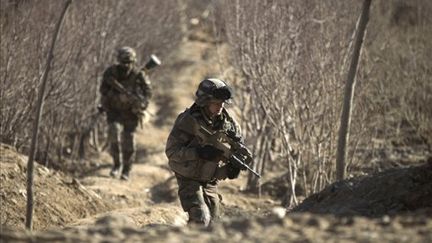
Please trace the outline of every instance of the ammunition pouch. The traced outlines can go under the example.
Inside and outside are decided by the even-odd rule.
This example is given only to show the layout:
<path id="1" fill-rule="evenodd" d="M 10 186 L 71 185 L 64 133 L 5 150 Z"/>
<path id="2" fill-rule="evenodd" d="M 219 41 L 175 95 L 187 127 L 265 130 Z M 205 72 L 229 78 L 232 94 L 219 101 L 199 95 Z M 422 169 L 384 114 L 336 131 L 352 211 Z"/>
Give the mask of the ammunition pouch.
<path id="1" fill-rule="evenodd" d="M 169 161 L 169 165 L 172 170 L 177 173 L 187 178 L 204 182 L 208 182 L 213 180 L 218 167 L 218 163 L 202 160 L 190 160 L 192 161 L 177 162 Z"/>
<path id="2" fill-rule="evenodd" d="M 131 104 L 127 95 L 118 92 L 114 90 L 109 90 L 107 93 L 102 95 L 101 98 L 101 103 L 102 107 L 106 110 L 127 110 L 131 108 Z"/>
<path id="3" fill-rule="evenodd" d="M 119 101 L 123 104 L 127 104 L 129 101 L 129 97 L 125 94 L 120 93 L 118 96 Z"/>

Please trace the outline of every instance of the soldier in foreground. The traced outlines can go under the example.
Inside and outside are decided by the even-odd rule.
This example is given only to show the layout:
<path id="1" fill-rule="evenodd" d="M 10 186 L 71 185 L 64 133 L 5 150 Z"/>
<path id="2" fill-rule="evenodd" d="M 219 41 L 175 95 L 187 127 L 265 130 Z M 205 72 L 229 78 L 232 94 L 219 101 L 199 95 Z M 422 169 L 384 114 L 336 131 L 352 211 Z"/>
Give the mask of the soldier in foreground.
<path id="1" fill-rule="evenodd" d="M 148 101 L 152 95 L 150 82 L 144 71 L 136 68 L 135 65 L 137 60 L 135 51 L 129 47 L 121 47 L 117 53 L 117 59 L 118 63 L 107 68 L 103 75 L 103 79 L 100 88 L 102 109 L 106 112 L 108 127 L 108 138 L 110 145 L 110 152 L 114 164 L 112 169 L 110 175 L 114 177 L 118 175 L 121 168 L 121 174 L 120 178 L 123 180 L 128 180 L 131 167 L 135 158 L 135 153 L 134 134 L 144 112 L 148 105 Z"/>
<path id="2" fill-rule="evenodd" d="M 220 200 L 217 189 L 218 181 L 237 178 L 241 170 L 247 169 L 253 171 L 248 166 L 252 158 L 248 150 L 244 147 L 239 127 L 223 106 L 232 99 L 232 91 L 223 80 L 215 79 L 204 79 L 199 85 L 196 95 L 195 103 L 178 116 L 168 138 L 165 151 L 169 161 L 169 166 L 175 173 L 179 187 L 178 192 L 183 210 L 189 214 L 189 223 L 198 223 L 206 226 L 220 216 Z"/>

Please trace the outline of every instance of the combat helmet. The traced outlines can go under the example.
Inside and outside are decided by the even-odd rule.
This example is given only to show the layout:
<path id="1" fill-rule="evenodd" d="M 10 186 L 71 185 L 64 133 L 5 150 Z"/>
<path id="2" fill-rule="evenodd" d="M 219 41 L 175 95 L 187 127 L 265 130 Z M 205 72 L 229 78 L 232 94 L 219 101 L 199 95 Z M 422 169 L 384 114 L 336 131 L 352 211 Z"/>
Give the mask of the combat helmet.
<path id="1" fill-rule="evenodd" d="M 136 62 L 136 53 L 134 49 L 130 47 L 124 46 L 126 47 L 121 47 L 117 52 L 117 61 L 120 63 L 132 63 Z"/>
<path id="2" fill-rule="evenodd" d="M 231 99 L 233 95 L 231 88 L 222 80 L 214 78 L 208 78 L 201 81 L 195 94 L 196 98 L 195 103 L 200 106 L 204 106 L 208 104 L 209 101 L 214 100 L 221 100 L 227 103 L 231 103 Z"/>

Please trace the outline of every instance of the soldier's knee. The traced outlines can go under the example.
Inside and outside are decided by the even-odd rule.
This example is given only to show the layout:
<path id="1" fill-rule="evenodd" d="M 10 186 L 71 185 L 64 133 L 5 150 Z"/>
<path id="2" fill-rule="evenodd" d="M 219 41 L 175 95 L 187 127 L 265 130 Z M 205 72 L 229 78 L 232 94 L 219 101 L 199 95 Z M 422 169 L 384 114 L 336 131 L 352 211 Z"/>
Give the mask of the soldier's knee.
<path id="1" fill-rule="evenodd" d="M 126 170 L 130 170 L 130 167 L 133 162 L 134 164 L 135 156 L 135 152 L 134 150 L 124 149 L 122 152 L 123 157 L 123 161 L 124 165 L 128 167 L 129 168 L 125 168 Z"/>
<path id="2" fill-rule="evenodd" d="M 110 145 L 109 150 L 111 154 L 119 154 L 120 152 L 120 146 L 119 146 L 120 144 L 114 141 L 112 141 Z"/>
<path id="3" fill-rule="evenodd" d="M 128 147 L 123 144 L 122 147 L 122 154 L 125 156 L 131 157 L 131 156 L 135 155 L 135 149 Z"/>
<path id="4" fill-rule="evenodd" d="M 124 133 L 122 135 L 122 144 L 127 147 L 131 149 L 134 149 L 135 145 L 134 137 L 129 135 L 130 134 Z"/>
<path id="5" fill-rule="evenodd" d="M 133 141 L 123 140 L 122 143 L 122 152 L 126 157 L 126 155 L 128 156 L 132 156 L 134 155 L 136 150 L 135 147 L 135 143 L 134 145 Z"/>
<path id="6" fill-rule="evenodd" d="M 134 138 L 128 137 L 124 137 L 122 140 L 122 146 L 123 146 L 125 150 L 130 151 L 135 151 L 135 143 L 133 139 Z"/>
<path id="7" fill-rule="evenodd" d="M 108 129 L 108 139 L 113 143 L 119 143 L 120 139 L 119 134 L 120 129 L 118 124 L 114 123 L 110 123 Z"/>

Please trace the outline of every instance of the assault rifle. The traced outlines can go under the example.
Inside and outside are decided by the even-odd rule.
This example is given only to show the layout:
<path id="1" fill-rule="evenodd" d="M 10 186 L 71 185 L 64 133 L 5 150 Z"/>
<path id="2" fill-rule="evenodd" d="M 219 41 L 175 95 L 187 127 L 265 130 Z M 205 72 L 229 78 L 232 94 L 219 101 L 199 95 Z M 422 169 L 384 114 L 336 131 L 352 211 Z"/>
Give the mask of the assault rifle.
<path id="1" fill-rule="evenodd" d="M 250 167 L 249 166 L 253 159 L 251 153 L 244 144 L 229 136 L 223 131 L 211 131 L 204 126 L 199 123 L 198 128 L 198 132 L 197 134 L 202 143 L 214 146 L 214 147 L 223 151 L 222 157 L 224 162 L 230 163 L 235 167 L 241 170 L 248 170 L 252 173 L 259 178 L 261 178 L 260 174 Z"/>

